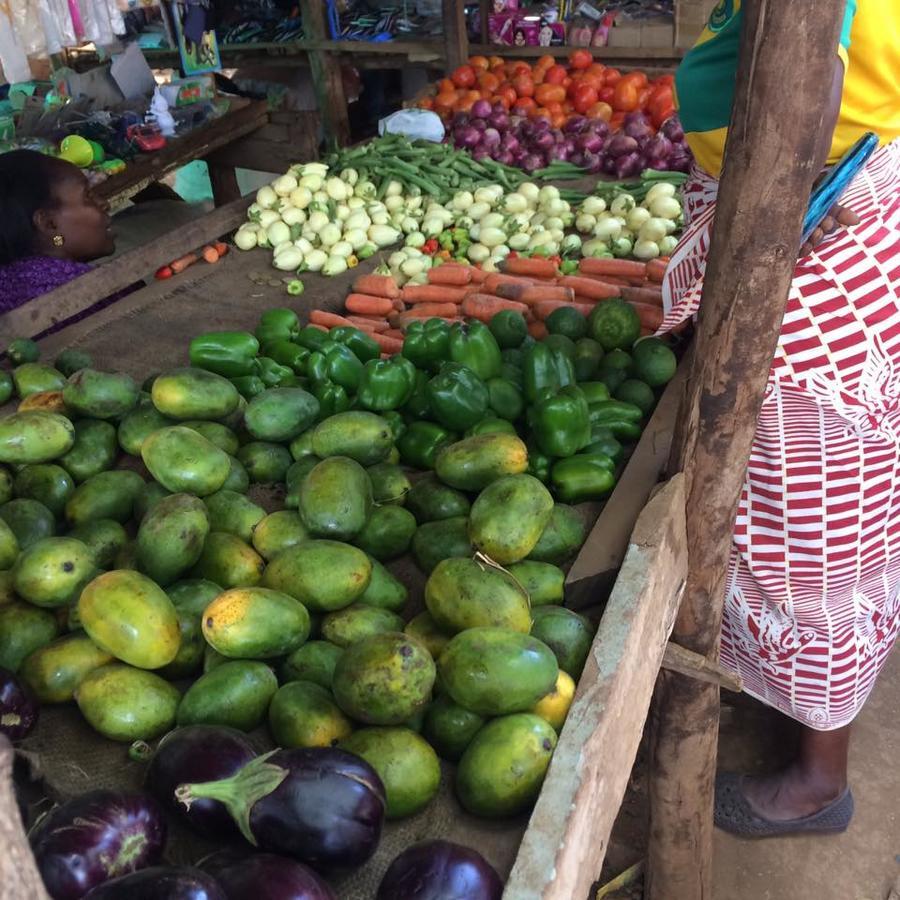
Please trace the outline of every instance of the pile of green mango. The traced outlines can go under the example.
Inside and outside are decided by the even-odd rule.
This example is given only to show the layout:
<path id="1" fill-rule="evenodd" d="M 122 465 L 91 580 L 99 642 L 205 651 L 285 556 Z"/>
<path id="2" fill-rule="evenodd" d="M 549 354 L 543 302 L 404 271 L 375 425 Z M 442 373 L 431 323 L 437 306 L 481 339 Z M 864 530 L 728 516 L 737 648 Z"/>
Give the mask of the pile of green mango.
<path id="1" fill-rule="evenodd" d="M 442 446 L 429 473 L 400 466 L 397 423 L 368 409 L 326 413 L 315 396 L 300 387 L 270 387 L 247 401 L 226 377 L 192 366 L 165 371 L 140 386 L 128 375 L 101 371 L 80 353 L 50 366 L 31 359 L 11 371 L 18 407 L 0 419 L 0 666 L 18 674 L 41 704 L 74 703 L 94 730 L 116 742 L 151 741 L 179 724 L 221 724 L 248 731 L 266 725 L 275 743 L 285 747 L 341 746 L 367 759 L 385 780 L 390 818 L 412 815 L 429 803 L 440 783 L 440 757 L 457 764 L 455 787 L 461 803 L 477 816 L 504 816 L 526 811 L 537 795 L 594 637 L 589 622 L 563 606 L 564 565 L 582 545 L 586 527 L 580 510 L 560 502 L 530 470 L 527 446 L 508 431 L 477 433 Z M 410 555 L 428 577 L 422 604 L 391 571 L 392 561 Z M 258 484 L 281 486 L 261 506 Z"/>

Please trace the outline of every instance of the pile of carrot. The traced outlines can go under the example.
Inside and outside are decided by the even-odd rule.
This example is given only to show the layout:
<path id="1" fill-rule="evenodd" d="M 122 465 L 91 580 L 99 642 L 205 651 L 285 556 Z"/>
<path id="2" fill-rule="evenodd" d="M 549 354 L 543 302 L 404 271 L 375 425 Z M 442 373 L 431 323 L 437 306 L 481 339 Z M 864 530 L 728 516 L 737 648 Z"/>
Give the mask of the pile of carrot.
<path id="1" fill-rule="evenodd" d="M 428 284 L 399 287 L 391 275 L 372 273 L 359 275 L 352 284 L 352 292 L 345 300 L 346 316 L 319 310 L 311 312 L 310 324 L 325 329 L 341 326 L 352 326 L 365 331 L 380 345 L 385 356 L 402 350 L 404 330 L 412 321 L 438 317 L 452 322 L 472 318 L 487 322 L 502 309 L 520 312 L 529 324 L 529 331 L 537 340 L 546 336 L 545 320 L 556 309 L 568 305 L 587 317 L 598 302 L 618 296 L 630 303 L 639 315 L 643 334 L 653 333 L 663 321 L 661 284 L 667 260 L 659 259 L 647 262 L 602 258 L 581 259 L 578 275 L 560 275 L 554 261 L 543 258 L 512 257 L 504 260 L 501 273 L 486 273 L 475 266 L 449 262 L 428 270 Z"/>
<path id="2" fill-rule="evenodd" d="M 159 280 L 166 279 L 180 273 L 201 259 L 210 264 L 214 264 L 227 254 L 229 249 L 228 245 L 222 242 L 214 242 L 204 247 L 199 251 L 186 254 L 157 270 L 154 277 Z"/>

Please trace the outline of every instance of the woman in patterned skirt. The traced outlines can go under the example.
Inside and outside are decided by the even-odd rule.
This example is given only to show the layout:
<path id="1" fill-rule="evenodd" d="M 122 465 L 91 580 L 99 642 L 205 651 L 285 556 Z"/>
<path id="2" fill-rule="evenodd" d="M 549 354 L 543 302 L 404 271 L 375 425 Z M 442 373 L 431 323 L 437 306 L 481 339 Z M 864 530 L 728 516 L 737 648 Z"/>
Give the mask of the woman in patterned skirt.
<path id="1" fill-rule="evenodd" d="M 821 163 L 834 164 L 867 130 L 879 134 L 881 146 L 800 255 L 768 381 L 737 514 L 726 593 L 721 662 L 741 675 L 747 692 L 802 724 L 798 756 L 783 771 L 762 777 L 720 773 L 716 787 L 716 824 L 727 831 L 756 837 L 804 831 L 835 832 L 846 830 L 854 807 L 846 776 L 851 723 L 865 701 L 900 631 L 900 75 L 900 4 L 895 0 L 848 0 L 835 65 L 831 123 L 821 147 Z M 685 189 L 687 229 L 670 263 L 664 287 L 665 332 L 697 313 L 735 82 L 741 17 L 740 0 L 724 0 L 714 9 L 707 27 L 675 76 L 679 112 L 697 164 Z"/>

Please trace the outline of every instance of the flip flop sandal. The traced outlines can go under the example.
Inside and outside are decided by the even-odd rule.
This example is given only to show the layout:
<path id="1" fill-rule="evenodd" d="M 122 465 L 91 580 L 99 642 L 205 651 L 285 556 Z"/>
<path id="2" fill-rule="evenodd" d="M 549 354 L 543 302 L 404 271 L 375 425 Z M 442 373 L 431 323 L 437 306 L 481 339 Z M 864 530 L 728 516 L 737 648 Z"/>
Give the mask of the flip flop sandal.
<path id="1" fill-rule="evenodd" d="M 846 830 L 852 818 L 854 807 L 853 797 L 849 787 L 836 799 L 822 810 L 808 816 L 784 821 L 769 820 L 758 815 L 751 807 L 743 790 L 743 775 L 725 772 L 717 775 L 715 789 L 715 825 L 722 830 L 735 835 L 752 838 L 762 838 L 805 833 L 822 834 L 842 833 Z"/>

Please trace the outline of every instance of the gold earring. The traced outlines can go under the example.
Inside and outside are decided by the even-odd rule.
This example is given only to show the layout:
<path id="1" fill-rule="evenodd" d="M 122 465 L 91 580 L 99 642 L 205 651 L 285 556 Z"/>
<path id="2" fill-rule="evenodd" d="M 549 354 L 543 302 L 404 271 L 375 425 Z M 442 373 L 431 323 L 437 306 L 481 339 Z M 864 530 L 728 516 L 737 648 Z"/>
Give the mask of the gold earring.
<path id="1" fill-rule="evenodd" d="M 53 236 L 52 241 L 53 245 L 58 248 L 64 246 L 64 239 L 62 235 L 57 234 Z"/>

